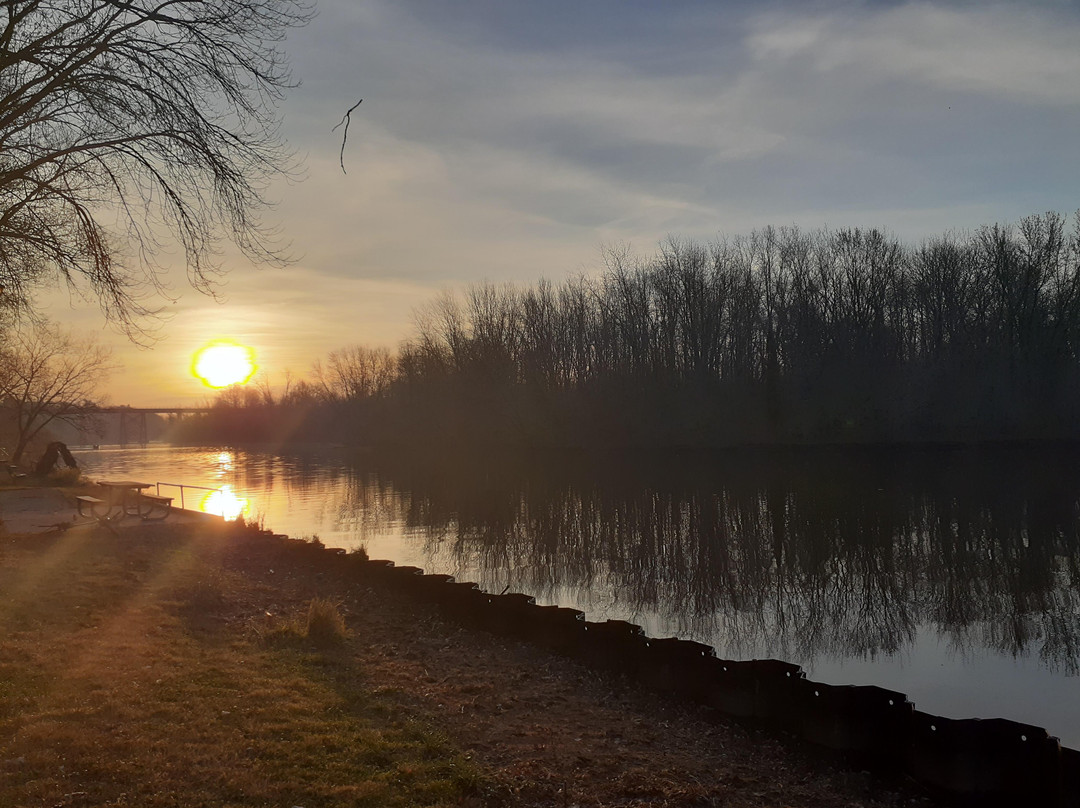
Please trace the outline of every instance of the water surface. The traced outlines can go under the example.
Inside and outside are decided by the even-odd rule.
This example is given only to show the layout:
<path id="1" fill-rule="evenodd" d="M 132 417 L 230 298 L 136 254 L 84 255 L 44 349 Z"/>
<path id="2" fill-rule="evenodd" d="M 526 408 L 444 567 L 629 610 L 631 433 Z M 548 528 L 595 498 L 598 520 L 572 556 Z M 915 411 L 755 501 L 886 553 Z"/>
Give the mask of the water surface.
<path id="1" fill-rule="evenodd" d="M 1069 453 L 950 450 L 915 452 L 678 454 L 465 459 L 442 465 L 323 452 L 301 454 L 160 448 L 76 452 L 91 478 L 123 477 L 226 489 L 222 493 L 185 489 L 186 507 L 222 507 L 292 536 L 316 536 L 330 547 L 366 547 L 369 554 L 478 582 L 484 589 L 526 591 L 539 601 L 582 608 L 590 619 L 623 618 L 640 623 L 653 636 L 677 636 L 708 642 L 727 658 L 777 657 L 801 664 L 814 679 L 833 683 L 876 684 L 907 692 L 919 709 L 953 717 L 1003 717 L 1047 727 L 1067 745 L 1080 748 L 1080 540 L 1080 467 Z"/>

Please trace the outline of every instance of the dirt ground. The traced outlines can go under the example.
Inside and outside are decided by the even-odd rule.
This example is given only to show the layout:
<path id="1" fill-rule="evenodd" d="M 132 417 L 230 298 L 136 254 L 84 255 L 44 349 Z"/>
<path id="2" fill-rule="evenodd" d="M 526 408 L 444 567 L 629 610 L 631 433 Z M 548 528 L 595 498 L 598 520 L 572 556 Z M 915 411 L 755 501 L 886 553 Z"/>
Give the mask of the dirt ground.
<path id="1" fill-rule="evenodd" d="M 866 773 L 851 770 L 798 742 L 738 723 L 715 712 L 655 694 L 626 679 L 593 670 L 529 644 L 459 626 L 436 610 L 380 585 L 359 585 L 321 553 L 288 553 L 273 543 L 248 541 L 234 549 L 223 562 L 256 584 L 263 601 L 244 604 L 249 612 L 297 609 L 315 594 L 341 602 L 359 654 L 373 677 L 399 696 L 403 709 L 434 716 L 447 733 L 487 771 L 498 786 L 475 798 L 476 805 L 565 806 L 858 806 L 933 805 L 909 783 L 887 784 Z"/>

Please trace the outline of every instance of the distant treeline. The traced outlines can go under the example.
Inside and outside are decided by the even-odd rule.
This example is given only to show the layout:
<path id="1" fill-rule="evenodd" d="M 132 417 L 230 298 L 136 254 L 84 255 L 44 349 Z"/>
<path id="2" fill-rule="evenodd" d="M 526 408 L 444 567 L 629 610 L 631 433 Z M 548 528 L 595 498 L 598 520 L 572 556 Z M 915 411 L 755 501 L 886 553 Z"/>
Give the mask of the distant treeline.
<path id="1" fill-rule="evenodd" d="M 610 250 L 604 274 L 521 288 L 480 284 L 459 295 L 444 294 L 419 315 L 415 333 L 396 353 L 359 347 L 334 352 L 311 376 L 276 396 L 248 389 L 229 390 L 219 401 L 220 412 L 190 427 L 189 438 L 228 440 L 328 439 L 386 443 L 561 446 L 672 445 L 949 441 L 1077 438 L 1080 429 L 1080 213 L 1071 229 L 1062 215 L 1049 213 L 964 234 L 946 234 L 912 247 L 876 229 L 802 231 L 795 227 L 769 228 L 708 245 L 671 238 L 649 259 Z"/>

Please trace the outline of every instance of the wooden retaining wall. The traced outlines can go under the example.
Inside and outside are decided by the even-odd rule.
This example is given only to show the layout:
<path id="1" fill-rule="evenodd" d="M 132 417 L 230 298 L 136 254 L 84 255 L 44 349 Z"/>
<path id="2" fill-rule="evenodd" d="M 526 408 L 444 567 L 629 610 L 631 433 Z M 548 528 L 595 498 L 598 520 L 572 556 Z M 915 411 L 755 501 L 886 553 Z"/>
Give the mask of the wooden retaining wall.
<path id="1" fill-rule="evenodd" d="M 936 793 L 964 806 L 1022 806 L 1036 808 L 1080 808 L 1080 751 L 1065 748 L 1043 728 L 1002 719 L 951 719 L 918 711 L 905 694 L 873 686 L 825 684 L 811 681 L 799 666 L 779 660 L 734 661 L 717 658 L 713 647 L 687 640 L 650 638 L 637 625 L 623 621 L 589 622 L 579 609 L 536 605 L 534 598 L 522 593 L 492 594 L 447 575 L 426 574 L 419 568 L 344 554 L 344 550 L 327 548 L 322 552 L 344 556 L 358 580 L 389 585 L 439 607 L 447 614 L 470 626 L 529 641 L 590 665 L 633 676 L 648 686 L 799 737 L 812 744 L 842 754 L 851 764 L 889 775 L 907 774 Z M 317 546 L 291 539 L 314 550 Z"/>

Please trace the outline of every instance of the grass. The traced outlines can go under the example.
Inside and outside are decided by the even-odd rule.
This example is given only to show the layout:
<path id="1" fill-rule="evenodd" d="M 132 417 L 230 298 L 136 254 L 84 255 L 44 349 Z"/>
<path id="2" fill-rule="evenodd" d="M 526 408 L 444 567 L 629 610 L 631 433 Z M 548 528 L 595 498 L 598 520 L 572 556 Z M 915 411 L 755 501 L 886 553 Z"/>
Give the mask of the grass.
<path id="1" fill-rule="evenodd" d="M 78 468 L 56 467 L 46 475 L 47 484 L 51 486 L 74 486 L 82 483 L 82 471 Z"/>
<path id="2" fill-rule="evenodd" d="M 322 598 L 314 598 L 310 602 L 306 613 L 276 626 L 267 636 L 267 641 L 285 644 L 307 643 L 316 648 L 327 649 L 343 645 L 349 636 L 345 620 L 341 613 L 339 604 L 331 600 Z"/>
<path id="3" fill-rule="evenodd" d="M 268 616 L 261 603 L 278 595 L 262 591 L 221 562 L 228 535 L 161 530 L 143 538 L 86 529 L 55 536 L 0 539 L 0 805 L 191 806 L 431 806 L 457 804 L 478 787 L 481 777 L 455 746 L 423 716 L 411 714 L 394 695 L 368 680 L 361 655 L 354 653 L 340 603 L 316 598 L 292 615 Z M 265 641 L 274 632 L 293 633 L 300 641 L 291 644 Z"/>

